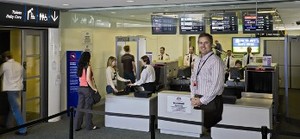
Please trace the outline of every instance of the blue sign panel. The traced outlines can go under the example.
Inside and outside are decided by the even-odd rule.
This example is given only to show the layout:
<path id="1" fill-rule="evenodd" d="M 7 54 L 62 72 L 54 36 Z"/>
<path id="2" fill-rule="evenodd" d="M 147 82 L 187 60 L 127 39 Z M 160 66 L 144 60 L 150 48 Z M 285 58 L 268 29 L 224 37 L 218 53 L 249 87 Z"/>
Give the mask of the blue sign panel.
<path id="1" fill-rule="evenodd" d="M 79 79 L 77 76 L 77 74 L 78 62 L 81 55 L 82 51 L 67 51 L 67 66 L 66 64 L 67 72 L 67 108 L 73 107 L 77 107 L 78 99 L 78 95 Z"/>

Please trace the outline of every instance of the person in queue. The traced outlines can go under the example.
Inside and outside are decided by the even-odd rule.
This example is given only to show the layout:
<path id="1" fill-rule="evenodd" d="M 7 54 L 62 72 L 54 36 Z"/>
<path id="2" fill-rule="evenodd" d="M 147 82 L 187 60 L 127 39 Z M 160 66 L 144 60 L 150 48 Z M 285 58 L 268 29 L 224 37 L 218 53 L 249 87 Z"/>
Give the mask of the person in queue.
<path id="1" fill-rule="evenodd" d="M 116 58 L 112 56 L 110 56 L 107 61 L 106 76 L 107 81 L 106 92 L 109 94 L 114 92 L 118 92 L 117 85 L 117 80 L 124 82 L 131 82 L 131 80 L 129 79 L 125 79 L 119 76 L 119 75 L 117 71 L 116 64 Z"/>
<path id="2" fill-rule="evenodd" d="M 209 34 L 203 33 L 198 36 L 198 45 L 200 52 L 200 56 L 195 62 L 194 67 L 194 71 L 192 72 L 190 89 L 191 91 L 191 102 L 192 106 L 196 109 L 202 109 L 204 112 L 204 126 L 210 133 L 210 128 L 218 123 L 222 119 L 223 107 L 222 93 L 224 89 L 224 80 L 225 66 L 222 60 L 218 56 L 214 54 L 212 50 L 213 42 L 213 37 Z M 214 105 L 213 108 L 209 106 Z"/>
<path id="3" fill-rule="evenodd" d="M 124 49 L 125 53 L 126 54 L 122 55 L 121 60 L 122 65 L 123 63 L 124 78 L 126 79 L 130 79 L 131 82 L 134 83 L 136 78 L 135 75 L 136 75 L 136 71 L 135 60 L 134 61 L 135 57 L 131 54 L 130 53 L 130 47 L 129 45 L 125 45 L 123 49 Z"/>
<path id="4" fill-rule="evenodd" d="M 130 86 L 134 86 L 138 85 L 143 87 L 145 91 L 150 91 L 154 93 L 156 89 L 155 80 L 155 71 L 152 65 L 150 65 L 150 60 L 148 56 L 144 55 L 143 57 L 142 55 L 140 62 L 141 60 L 142 70 L 141 75 L 139 80 L 133 84 L 129 84 Z"/>
<path id="5" fill-rule="evenodd" d="M 79 83 L 80 85 L 78 91 L 78 103 L 77 108 L 79 109 L 88 110 L 92 110 L 93 104 L 93 100 L 92 95 L 93 91 L 97 91 L 97 89 L 94 81 L 92 68 L 90 64 L 91 54 L 89 54 L 91 53 L 86 51 L 82 53 L 80 58 L 78 64 L 77 76 L 79 77 Z M 74 126 L 76 132 L 82 129 L 83 117 L 85 113 L 85 121 L 86 129 L 89 130 L 94 130 L 99 128 L 93 124 L 92 119 L 93 116 L 92 113 L 82 112 L 79 110 L 76 111 Z"/>

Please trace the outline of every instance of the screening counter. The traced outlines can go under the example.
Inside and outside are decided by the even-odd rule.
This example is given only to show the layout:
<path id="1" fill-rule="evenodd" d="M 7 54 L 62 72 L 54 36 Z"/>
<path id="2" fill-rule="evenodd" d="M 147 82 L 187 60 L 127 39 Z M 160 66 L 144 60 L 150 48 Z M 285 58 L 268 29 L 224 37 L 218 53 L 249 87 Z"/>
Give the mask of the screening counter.
<path id="1" fill-rule="evenodd" d="M 270 95 L 268 94 L 252 94 L 246 93 L 248 94 L 243 94 L 242 98 L 236 101 L 236 104 L 224 104 L 222 119 L 218 124 L 231 125 L 247 127 L 261 128 L 261 126 L 266 126 L 270 129 L 272 129 L 272 105 L 273 101 L 271 97 L 270 96 L 266 97 L 262 95 Z M 233 129 L 220 128 L 216 127 L 212 127 L 211 132 L 211 137 L 214 139 L 261 139 L 261 133 L 259 132 L 252 131 L 248 131 Z M 258 97 L 254 97 L 250 95 L 260 96 Z M 268 134 L 268 138 L 270 138 L 270 134 Z"/>
<path id="2" fill-rule="evenodd" d="M 140 98 L 134 97 L 134 96 L 133 92 L 128 95 L 120 96 L 116 96 L 112 94 L 110 94 L 106 95 L 105 108 L 105 112 L 134 115 L 148 116 L 157 114 L 157 94 L 152 94 L 152 96 L 148 98 Z M 119 116 L 105 115 L 105 126 L 108 127 L 118 128 L 125 129 L 150 132 L 150 118 L 148 119 L 136 117 L 129 117 Z"/>
<path id="3" fill-rule="evenodd" d="M 170 91 L 162 91 L 158 93 L 158 130 L 159 128 L 161 133 L 169 134 L 186 136 L 195 137 L 199 137 L 202 133 L 202 126 L 200 125 L 188 124 L 170 121 L 165 120 L 161 120 L 160 117 L 164 117 L 169 118 L 184 120 L 198 122 L 202 122 L 202 110 L 194 110 L 192 106 L 191 107 L 190 96 L 190 92 Z"/>

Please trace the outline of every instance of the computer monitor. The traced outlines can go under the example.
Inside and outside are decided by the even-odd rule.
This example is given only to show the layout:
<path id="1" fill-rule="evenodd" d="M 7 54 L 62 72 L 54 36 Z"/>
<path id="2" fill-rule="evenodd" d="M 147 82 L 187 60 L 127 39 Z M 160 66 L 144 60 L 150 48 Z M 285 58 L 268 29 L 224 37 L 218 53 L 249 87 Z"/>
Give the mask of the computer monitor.
<path id="1" fill-rule="evenodd" d="M 244 79 L 244 68 L 232 67 L 229 69 L 230 77 L 230 79 L 239 80 Z"/>

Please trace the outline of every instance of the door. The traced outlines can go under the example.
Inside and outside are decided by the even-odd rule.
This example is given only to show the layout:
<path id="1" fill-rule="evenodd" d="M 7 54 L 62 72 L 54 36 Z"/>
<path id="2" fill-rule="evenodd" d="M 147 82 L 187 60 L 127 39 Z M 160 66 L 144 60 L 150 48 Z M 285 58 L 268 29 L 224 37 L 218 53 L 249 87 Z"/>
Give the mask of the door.
<path id="1" fill-rule="evenodd" d="M 24 91 L 21 98 L 22 106 L 22 111 L 23 115 L 27 122 L 34 120 L 39 119 L 45 116 L 46 106 L 45 98 L 47 95 L 45 94 L 47 91 L 44 85 L 45 79 L 43 75 L 46 71 L 43 64 L 46 60 L 44 59 L 47 57 L 44 53 L 45 45 L 45 34 L 46 34 L 44 30 L 22 30 L 22 64 L 24 68 Z"/>

